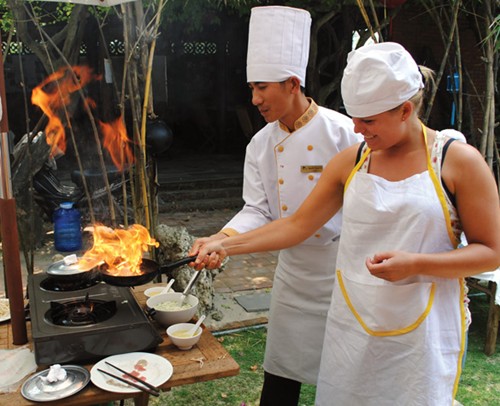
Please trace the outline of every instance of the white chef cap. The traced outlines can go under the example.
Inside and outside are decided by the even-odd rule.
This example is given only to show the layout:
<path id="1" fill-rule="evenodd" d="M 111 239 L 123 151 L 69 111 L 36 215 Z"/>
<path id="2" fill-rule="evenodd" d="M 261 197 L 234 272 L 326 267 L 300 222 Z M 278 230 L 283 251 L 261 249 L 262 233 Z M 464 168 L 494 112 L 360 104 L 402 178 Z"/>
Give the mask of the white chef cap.
<path id="1" fill-rule="evenodd" d="M 305 86 L 306 69 L 308 64 L 311 18 L 310 14 L 307 10 L 281 6 L 252 7 L 250 19 L 247 59 L 247 82 L 281 82 L 293 76 L 299 78 L 301 86 Z"/>
<path id="2" fill-rule="evenodd" d="M 347 59 L 347 65 L 344 71 L 341 86 L 342 97 L 347 113 L 352 117 L 366 117 L 378 114 L 393 109 L 408 100 L 424 87 L 422 76 L 414 59 L 400 44 L 389 42 L 366 45 L 349 53 Z"/>

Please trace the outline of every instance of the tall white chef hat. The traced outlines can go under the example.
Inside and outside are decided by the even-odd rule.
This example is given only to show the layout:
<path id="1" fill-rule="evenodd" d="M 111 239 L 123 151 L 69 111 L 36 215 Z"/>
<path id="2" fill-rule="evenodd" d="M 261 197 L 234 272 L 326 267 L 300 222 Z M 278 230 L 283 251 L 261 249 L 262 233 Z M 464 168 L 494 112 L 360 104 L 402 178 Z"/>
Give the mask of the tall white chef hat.
<path id="1" fill-rule="evenodd" d="M 400 44 L 389 42 L 366 45 L 349 53 L 347 59 L 347 65 L 344 71 L 341 86 L 342 97 L 347 113 L 352 117 L 366 117 L 378 114 L 393 109 L 408 100 L 424 87 L 422 76 L 414 59 Z"/>
<path id="2" fill-rule="evenodd" d="M 250 17 L 247 59 L 247 82 L 281 82 L 293 76 L 299 78 L 301 86 L 305 86 L 306 70 L 308 62 L 310 38 L 311 17 L 309 12 L 302 9 L 280 6 L 266 6 L 252 8 Z"/>

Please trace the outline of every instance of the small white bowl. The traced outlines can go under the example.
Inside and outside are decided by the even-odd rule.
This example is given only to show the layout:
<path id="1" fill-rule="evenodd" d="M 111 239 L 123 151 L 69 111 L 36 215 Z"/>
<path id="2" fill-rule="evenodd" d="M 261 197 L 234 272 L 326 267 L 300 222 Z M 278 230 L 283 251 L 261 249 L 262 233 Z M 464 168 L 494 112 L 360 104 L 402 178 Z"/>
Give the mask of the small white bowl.
<path id="1" fill-rule="evenodd" d="M 144 291 L 145 296 L 149 298 L 157 295 L 161 293 L 166 286 L 166 285 L 162 286 L 157 286 L 149 288 Z M 168 292 L 168 293 L 175 292 L 171 287 Z"/>
<path id="2" fill-rule="evenodd" d="M 146 300 L 146 306 L 150 309 L 155 309 L 153 317 L 160 325 L 169 326 L 178 323 L 188 322 L 192 319 L 196 312 L 199 302 L 198 298 L 190 294 L 187 297 L 186 302 L 190 306 L 183 309 L 175 310 L 158 310 L 157 306 L 164 302 L 169 302 L 171 301 L 180 302 L 183 296 L 182 292 L 171 292 L 163 294 L 159 294 Z"/>
<path id="3" fill-rule="evenodd" d="M 177 335 L 180 332 L 187 332 L 195 326 L 195 323 L 179 323 L 171 326 L 167 328 L 166 332 L 171 341 L 181 350 L 188 350 L 192 348 L 199 340 L 201 336 L 202 332 L 202 327 L 199 327 L 193 336 L 189 337 L 184 337 Z"/>

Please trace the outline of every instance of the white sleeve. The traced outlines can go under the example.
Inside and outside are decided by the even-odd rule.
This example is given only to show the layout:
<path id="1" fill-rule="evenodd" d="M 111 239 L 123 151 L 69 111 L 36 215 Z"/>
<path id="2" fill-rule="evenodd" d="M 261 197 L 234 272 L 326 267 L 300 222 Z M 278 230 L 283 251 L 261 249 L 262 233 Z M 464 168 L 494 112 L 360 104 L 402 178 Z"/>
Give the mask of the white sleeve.
<path id="1" fill-rule="evenodd" d="M 225 225 L 224 229 L 232 229 L 240 233 L 252 230 L 261 226 L 273 220 L 264 183 L 261 176 L 255 142 L 250 142 L 246 150 L 244 169 L 243 192 L 244 207 Z"/>

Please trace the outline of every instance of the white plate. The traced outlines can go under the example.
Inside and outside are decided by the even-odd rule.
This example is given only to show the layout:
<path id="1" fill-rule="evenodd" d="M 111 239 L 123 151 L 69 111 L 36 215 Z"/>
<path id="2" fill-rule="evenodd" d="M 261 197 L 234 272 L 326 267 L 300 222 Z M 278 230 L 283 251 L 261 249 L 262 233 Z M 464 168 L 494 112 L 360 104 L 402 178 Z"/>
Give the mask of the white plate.
<path id="1" fill-rule="evenodd" d="M 10 314 L 9 299 L 5 298 L 0 298 L 0 323 L 1 322 L 6 321 L 11 319 Z M 5 308 L 5 306 L 7 307 L 7 311 L 6 313 L 1 311 L 1 310 Z"/>
<path id="2" fill-rule="evenodd" d="M 130 373 L 139 373 L 138 377 L 157 387 L 165 382 L 172 376 L 173 370 L 172 364 L 166 359 L 155 354 L 140 352 L 129 353 L 110 356 L 100 361 L 93 366 L 90 372 L 92 383 L 103 390 L 120 393 L 127 393 L 140 392 L 140 390 L 128 385 L 98 371 L 99 368 L 125 379 L 131 379 L 119 371 L 105 363 L 106 361 Z"/>

